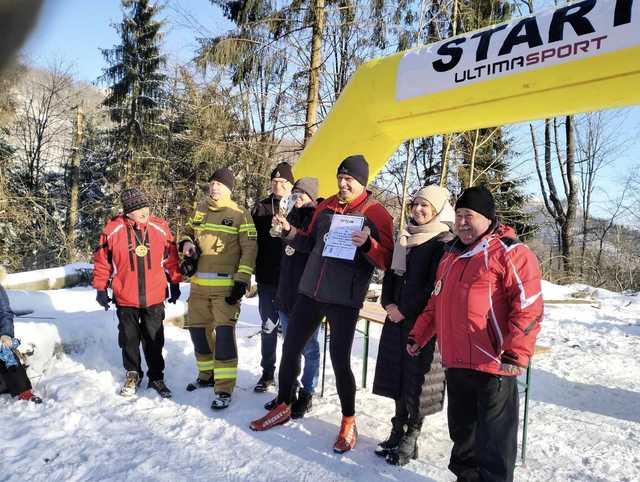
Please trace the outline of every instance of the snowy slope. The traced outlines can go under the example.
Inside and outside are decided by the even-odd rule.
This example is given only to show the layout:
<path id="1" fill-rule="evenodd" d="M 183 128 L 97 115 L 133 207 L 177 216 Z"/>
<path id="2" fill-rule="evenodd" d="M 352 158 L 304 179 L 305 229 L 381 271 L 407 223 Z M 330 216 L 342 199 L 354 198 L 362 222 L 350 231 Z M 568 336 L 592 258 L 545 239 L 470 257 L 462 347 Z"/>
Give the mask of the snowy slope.
<path id="1" fill-rule="evenodd" d="M 36 389 L 46 400 L 39 406 L 0 396 L 2 431 L 0 446 L 0 480 L 21 481 L 180 480 L 367 481 L 455 480 L 446 470 L 450 448 L 444 412 L 428 418 L 420 440 L 421 458 L 403 468 L 391 467 L 372 453 L 376 443 L 387 435 L 393 402 L 360 389 L 357 396 L 359 443 L 354 451 L 340 457 L 330 450 L 339 426 L 339 406 L 331 374 L 324 399 L 315 402 L 313 412 L 304 419 L 260 434 L 248 430 L 248 421 L 263 413 L 262 406 L 274 393 L 258 395 L 251 390 L 260 373 L 260 352 L 258 330 L 257 298 L 245 300 L 238 328 L 240 361 L 238 386 L 232 407 L 220 414 L 210 411 L 211 392 L 203 389 L 189 394 L 183 388 L 195 375 L 192 346 L 186 331 L 168 325 L 166 331 L 166 381 L 174 392 L 173 400 L 164 400 L 144 388 L 133 401 L 116 395 L 123 373 L 117 341 L 117 321 L 114 310 L 106 312 L 95 303 L 93 289 L 76 288 L 33 293 L 9 292 L 14 309 L 36 309 L 33 314 L 16 322 L 16 334 L 25 343 L 33 342 L 38 347 L 30 368 L 35 372 Z M 583 481 L 640 480 L 640 360 L 640 298 L 597 291 L 600 309 L 587 305 L 548 305 L 539 343 L 552 349 L 535 360 L 527 465 L 516 469 L 516 481 L 567 480 Z M 545 298 L 564 298 L 584 286 L 559 287 L 545 283 Z M 354 342 L 353 366 L 358 382 L 362 368 L 362 337 Z M 373 376 L 379 327 L 373 327 L 369 365 L 369 386 Z M 169 315 L 184 311 L 184 302 L 169 308 Z"/>

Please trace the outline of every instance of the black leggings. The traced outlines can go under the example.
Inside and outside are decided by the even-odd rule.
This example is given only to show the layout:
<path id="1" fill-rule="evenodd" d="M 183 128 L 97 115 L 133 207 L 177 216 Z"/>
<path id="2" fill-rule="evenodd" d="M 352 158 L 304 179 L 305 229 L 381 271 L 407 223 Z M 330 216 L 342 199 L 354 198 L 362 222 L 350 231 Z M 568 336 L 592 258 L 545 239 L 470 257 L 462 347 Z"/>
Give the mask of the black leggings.
<path id="1" fill-rule="evenodd" d="M 301 368 L 301 355 L 306 344 L 321 323 L 322 319 L 326 317 L 331 329 L 330 346 L 330 353 L 343 415 L 352 417 L 355 413 L 355 394 L 356 388 L 355 379 L 350 364 L 351 350 L 355 332 L 359 310 L 355 308 L 332 304 L 319 303 L 304 295 L 300 294 L 297 299 L 290 317 L 283 347 L 283 353 L 279 369 L 279 385 L 278 402 L 290 404 Z"/>

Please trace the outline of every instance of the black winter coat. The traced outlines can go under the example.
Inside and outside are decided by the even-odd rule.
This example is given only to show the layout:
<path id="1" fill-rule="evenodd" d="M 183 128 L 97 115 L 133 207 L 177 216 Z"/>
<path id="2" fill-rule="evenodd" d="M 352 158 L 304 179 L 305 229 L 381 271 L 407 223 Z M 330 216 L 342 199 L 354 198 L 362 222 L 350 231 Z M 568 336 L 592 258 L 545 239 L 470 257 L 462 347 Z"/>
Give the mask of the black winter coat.
<path id="1" fill-rule="evenodd" d="M 291 246 L 290 242 L 285 241 L 285 253 L 282 259 L 280 267 L 280 275 L 278 283 L 278 288 L 276 296 L 276 304 L 279 310 L 290 315 L 298 294 L 298 288 L 309 254 L 295 249 Z M 307 229 L 311 222 L 316 206 L 312 205 L 308 205 L 300 208 L 294 208 L 287 217 L 290 224 L 303 231 Z"/>
<path id="2" fill-rule="evenodd" d="M 5 290 L 1 285 L 0 288 L 0 335 L 6 335 L 14 338 L 14 315 L 9 303 L 9 300 Z"/>
<path id="3" fill-rule="evenodd" d="M 373 393 L 397 400 L 404 399 L 411 419 L 420 419 L 443 409 L 445 386 L 445 377 L 435 337 L 422 349 L 417 357 L 407 355 L 406 346 L 408 335 L 419 315 L 428 301 L 434 286 L 437 268 L 445 248 L 445 243 L 454 238 L 450 233 L 443 233 L 423 244 L 410 249 L 407 258 L 407 270 L 402 277 L 390 270 L 385 273 L 381 302 L 383 306 L 395 303 L 406 318 L 401 323 L 394 323 L 387 319 L 384 324 L 380 340 L 373 389 Z"/>
<path id="4" fill-rule="evenodd" d="M 257 243 L 258 247 L 255 270 L 255 274 L 257 283 L 262 284 L 276 286 L 278 282 L 281 259 L 283 255 L 283 243 L 280 237 L 273 237 L 269 234 L 272 224 L 272 219 L 274 215 L 274 210 L 277 212 L 280 200 L 272 194 L 257 203 L 252 210 L 251 214 L 257 231 Z"/>
<path id="5" fill-rule="evenodd" d="M 362 307 L 375 268 L 386 269 L 390 263 L 393 246 L 392 235 L 392 217 L 380 203 L 366 190 L 360 197 L 345 206 L 341 205 L 336 196 L 332 196 L 319 205 L 308 232 L 304 233 L 292 228 L 285 239 L 297 250 L 310 253 L 299 285 L 299 292 L 320 303 L 333 304 L 356 308 Z M 349 260 L 323 256 L 325 237 L 329 232 L 334 214 L 341 214 L 364 217 L 364 226 L 370 229 L 370 243 L 368 248 L 362 247 L 357 249 L 353 260 Z"/>

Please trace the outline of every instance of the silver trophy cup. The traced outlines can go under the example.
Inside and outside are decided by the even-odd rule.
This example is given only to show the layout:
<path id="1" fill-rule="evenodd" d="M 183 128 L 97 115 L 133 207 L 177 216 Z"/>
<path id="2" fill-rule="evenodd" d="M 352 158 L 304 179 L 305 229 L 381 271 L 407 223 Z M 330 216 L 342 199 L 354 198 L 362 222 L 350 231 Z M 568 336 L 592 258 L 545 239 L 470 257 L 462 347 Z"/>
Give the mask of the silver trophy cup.
<path id="1" fill-rule="evenodd" d="M 293 208 L 295 204 L 297 198 L 297 194 L 291 194 L 287 196 L 280 199 L 278 213 L 286 218 Z M 278 224 L 273 224 L 272 220 L 272 225 L 270 229 L 269 234 L 273 237 L 281 237 L 282 233 L 282 227 Z"/>

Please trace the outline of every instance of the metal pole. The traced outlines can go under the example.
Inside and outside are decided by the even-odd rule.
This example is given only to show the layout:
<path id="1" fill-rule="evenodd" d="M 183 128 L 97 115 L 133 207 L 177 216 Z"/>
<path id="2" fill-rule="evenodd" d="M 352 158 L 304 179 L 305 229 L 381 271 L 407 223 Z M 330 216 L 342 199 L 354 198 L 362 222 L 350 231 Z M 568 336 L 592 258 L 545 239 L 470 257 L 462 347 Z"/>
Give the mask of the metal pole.
<path id="1" fill-rule="evenodd" d="M 367 318 L 365 321 L 364 344 L 364 356 L 363 363 L 362 384 L 362 388 L 366 388 L 367 375 L 368 365 L 369 338 L 369 332 L 370 322 Z"/>
<path id="2" fill-rule="evenodd" d="M 527 439 L 528 425 L 528 410 L 530 393 L 531 387 L 532 361 L 530 360 L 527 368 L 526 375 L 525 401 L 524 414 L 523 432 L 522 441 L 522 450 L 521 457 L 522 465 L 525 466 L 526 454 Z"/>
<path id="3" fill-rule="evenodd" d="M 320 396 L 323 397 L 324 395 L 325 383 L 326 361 L 326 357 L 328 337 L 328 324 L 325 318 L 323 327 L 324 331 L 324 337 L 323 356 L 322 375 L 321 388 L 321 392 Z"/>

